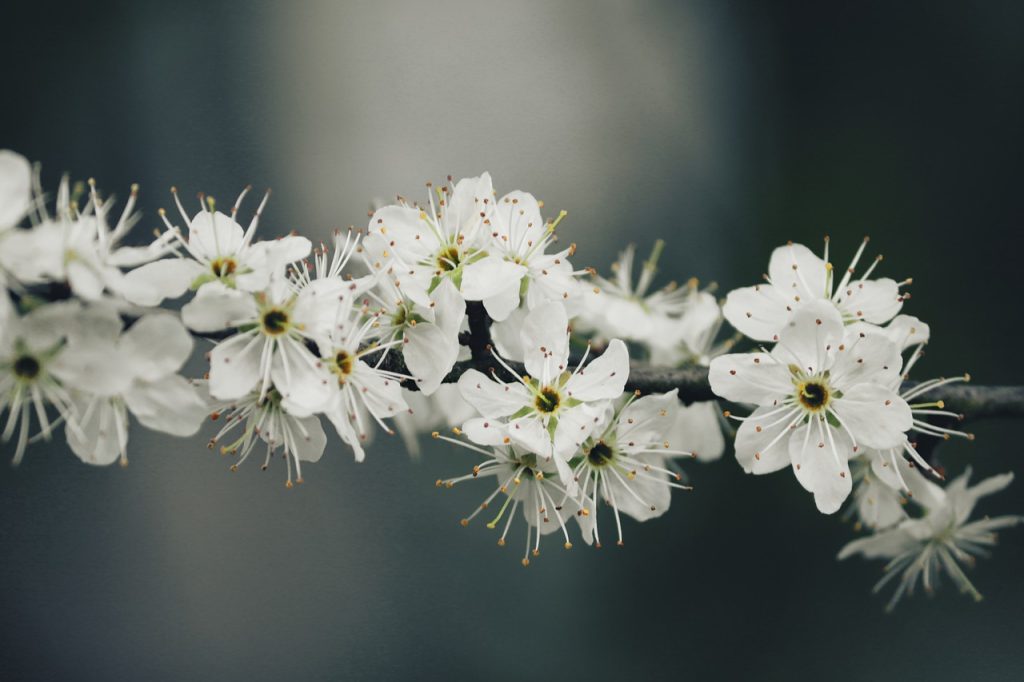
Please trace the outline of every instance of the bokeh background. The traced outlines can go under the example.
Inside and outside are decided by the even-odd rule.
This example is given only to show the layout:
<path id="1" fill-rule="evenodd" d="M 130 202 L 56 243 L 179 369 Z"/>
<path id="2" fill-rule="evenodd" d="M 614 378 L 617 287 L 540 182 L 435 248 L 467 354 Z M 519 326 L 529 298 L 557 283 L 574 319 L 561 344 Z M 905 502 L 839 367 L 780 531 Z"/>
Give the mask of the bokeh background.
<path id="1" fill-rule="evenodd" d="M 364 221 L 369 202 L 399 193 L 416 198 L 427 180 L 492 171 L 499 192 L 521 187 L 570 212 L 562 237 L 580 243 L 576 261 L 605 268 L 624 244 L 668 240 L 663 279 L 697 276 L 729 288 L 752 283 L 765 268 L 771 248 L 791 238 L 815 245 L 828 232 L 838 261 L 869 232 L 887 275 L 915 278 L 908 310 L 932 323 L 933 339 L 921 375 L 971 372 L 980 383 L 1023 383 L 1018 267 L 1024 108 L 1024 5 L 1018 2 L 502 2 L 7 3 L 0 24 L 0 144 L 40 161 L 51 186 L 64 170 L 124 194 L 130 182 L 141 182 L 145 230 L 154 227 L 171 185 L 230 199 L 247 183 L 274 188 L 263 236 L 296 229 L 312 237 Z M 397 440 L 380 441 L 358 467 L 336 440 L 300 489 L 285 490 L 282 470 L 248 467 L 234 475 L 203 443 L 150 436 L 137 429 L 132 436 L 131 467 L 96 470 L 79 463 L 61 443 L 33 449 L 19 470 L 0 470 L 0 675 L 1 679 L 623 679 L 1022 679 L 1024 668 L 1019 636 L 1024 610 L 1024 534 L 1008 530 L 993 560 L 980 562 L 971 575 L 987 598 L 977 605 L 948 588 L 883 614 L 884 599 L 869 594 L 881 564 L 834 558 L 853 532 L 848 522 L 819 515 L 791 475 L 748 478 L 732 460 L 688 466 L 697 491 L 677 496 L 665 517 L 645 524 L 626 523 L 627 547 L 565 552 L 554 542 L 525 570 L 515 548 L 495 548 L 493 533 L 457 522 L 483 495 L 482 487 L 437 491 L 432 482 L 471 466 L 469 454 L 428 445 L 420 462 L 410 462 Z M 942 459 L 952 473 L 973 465 L 977 476 L 1021 469 L 1020 423 L 978 423 L 976 443 L 946 446 Z M 981 507 L 992 514 L 1024 511 L 1024 482 Z"/>

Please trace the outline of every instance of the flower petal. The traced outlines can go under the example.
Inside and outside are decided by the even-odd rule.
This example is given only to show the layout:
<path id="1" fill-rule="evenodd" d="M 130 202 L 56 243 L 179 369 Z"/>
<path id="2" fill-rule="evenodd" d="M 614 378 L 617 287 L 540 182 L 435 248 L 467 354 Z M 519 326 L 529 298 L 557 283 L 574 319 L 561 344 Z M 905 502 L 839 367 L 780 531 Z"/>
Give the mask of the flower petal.
<path id="1" fill-rule="evenodd" d="M 176 316 L 169 313 L 152 313 L 144 316 L 135 322 L 121 337 L 119 346 L 126 365 L 133 375 L 147 381 L 154 381 L 178 371 L 192 353 L 193 339 Z"/>
<path id="2" fill-rule="evenodd" d="M 261 379 L 261 358 L 267 342 L 261 334 L 254 331 L 236 335 L 216 345 L 210 353 L 209 392 L 215 399 L 232 400 L 242 397 L 255 388 Z"/>
<path id="3" fill-rule="evenodd" d="M 900 447 L 905 440 L 905 432 L 912 427 L 912 413 L 905 400 L 898 396 L 894 390 L 876 384 L 862 383 L 845 390 L 841 398 L 835 398 L 831 407 L 845 429 L 850 431 L 858 446 L 880 449 Z"/>
<path id="4" fill-rule="evenodd" d="M 852 452 L 852 443 L 844 431 L 832 427 L 813 418 L 811 422 L 797 428 L 789 439 L 789 452 L 795 475 L 804 488 L 813 493 L 817 507 L 822 513 L 831 514 L 838 510 L 852 490 L 852 478 L 848 465 L 848 459 Z"/>
<path id="5" fill-rule="evenodd" d="M 769 405 L 780 402 L 794 391 L 790 372 L 785 363 L 766 353 L 724 354 L 711 360 L 709 371 L 709 381 L 713 392 L 720 397 L 733 402 Z"/>
<path id="6" fill-rule="evenodd" d="M 613 399 L 622 395 L 629 373 L 629 355 L 625 345 L 620 339 L 613 339 L 602 354 L 575 373 L 565 385 L 565 391 L 569 397 L 584 401 L 592 401 Z"/>
<path id="7" fill-rule="evenodd" d="M 518 411 L 524 407 L 532 405 L 532 397 L 525 387 L 518 383 L 501 383 L 493 380 L 477 370 L 471 368 L 461 376 L 458 382 L 459 390 L 464 400 L 475 408 L 482 416 L 491 418 L 508 416 Z"/>

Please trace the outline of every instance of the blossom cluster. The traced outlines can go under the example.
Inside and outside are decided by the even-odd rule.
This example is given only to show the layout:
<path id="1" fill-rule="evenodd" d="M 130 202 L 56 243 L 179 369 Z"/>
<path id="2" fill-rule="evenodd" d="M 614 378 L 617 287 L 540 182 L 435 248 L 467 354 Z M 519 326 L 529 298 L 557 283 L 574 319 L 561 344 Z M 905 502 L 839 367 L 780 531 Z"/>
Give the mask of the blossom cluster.
<path id="1" fill-rule="evenodd" d="M 803 245 L 790 243 L 774 250 L 765 283 L 729 292 L 722 310 L 728 322 L 742 334 L 762 344 L 757 352 L 725 354 L 711 360 L 709 375 L 712 390 L 726 400 L 755 407 L 748 416 L 726 415 L 740 422 L 734 445 L 736 459 L 747 473 L 766 474 L 789 468 L 822 513 L 834 513 L 850 498 L 859 525 L 878 533 L 872 538 L 854 541 L 839 554 L 841 559 L 859 551 L 869 557 L 888 556 L 892 561 L 888 578 L 902 570 L 902 580 L 892 603 L 912 588 L 923 570 L 926 588 L 939 564 L 967 591 L 977 594 L 959 566 L 995 539 L 982 533 L 1016 524 L 1018 516 L 968 524 L 975 497 L 1005 487 L 1013 476 L 997 477 L 981 484 L 969 503 L 963 500 L 966 475 L 945 492 L 935 482 L 944 478 L 921 453 L 921 438 L 975 438 L 954 427 L 963 416 L 947 410 L 943 400 L 927 400 L 926 395 L 946 384 L 969 381 L 969 375 L 912 383 L 907 381 L 931 336 L 928 324 L 901 312 L 911 280 L 871 279 L 882 258 L 878 257 L 860 274 L 857 269 L 869 240 L 865 238 L 847 268 L 838 273 L 829 259 L 827 237 L 822 258 Z"/>
<path id="2" fill-rule="evenodd" d="M 303 466 L 322 458 L 332 429 L 358 462 L 377 431 L 398 435 L 413 456 L 424 433 L 478 457 L 468 474 L 436 481 L 442 489 L 479 478 L 492 482 L 482 502 L 462 520 L 464 526 L 483 513 L 503 546 L 517 518 L 525 529 L 524 566 L 539 554 L 542 537 L 557 533 L 568 550 L 576 537 L 599 548 L 602 533 L 623 545 L 623 516 L 642 522 L 666 513 L 673 489 L 690 490 L 681 460 L 715 461 L 727 450 L 728 417 L 740 423 L 732 449 L 745 472 L 763 474 L 789 467 L 823 513 L 835 513 L 844 503 L 873 536 L 852 542 L 840 555 L 886 556 L 904 575 L 896 599 L 920 581 L 930 588 L 940 567 L 975 594 L 960 565 L 993 541 L 992 530 L 1016 524 L 1018 517 L 969 522 L 975 499 L 1010 483 L 1006 475 L 967 489 L 965 477 L 943 489 L 919 438 L 973 437 L 955 427 L 958 416 L 925 395 L 964 376 L 909 384 L 907 377 L 929 339 L 929 326 L 901 312 L 910 280 L 872 279 L 878 258 L 861 274 L 856 273 L 867 242 L 840 274 L 828 260 L 795 243 L 775 249 L 765 284 L 734 290 L 722 301 L 695 280 L 655 287 L 663 241 L 638 265 L 635 246 L 625 247 L 607 277 L 573 265 L 577 245 L 560 246 L 557 231 L 567 212 L 545 220 L 542 202 L 522 190 L 498 195 L 488 174 L 428 186 L 423 202 L 401 198 L 372 212 L 365 229 L 338 230 L 327 245 L 293 233 L 265 240 L 257 235 L 269 191 L 245 220 L 247 188 L 227 207 L 200 193 L 192 211 L 172 187 L 173 211 L 159 210 L 154 239 L 139 239 L 136 186 L 115 219 L 115 202 L 93 183 L 61 181 L 53 197 L 43 190 L 39 169 L 16 153 L 1 151 L 0 170 L 0 435 L 20 463 L 29 444 L 62 431 L 72 452 L 89 464 L 127 463 L 129 423 L 177 436 L 191 436 L 213 420 L 209 446 L 228 458 L 234 471 L 258 449 L 263 468 L 283 459 L 286 487 L 303 482 Z M 630 382 L 631 359 L 666 368 L 705 371 L 719 400 L 754 407 L 748 416 L 735 415 L 713 399 L 684 404 L 677 389 L 656 394 Z M 209 367 L 200 378 L 183 374 L 198 344 Z M 754 352 L 732 353 L 745 336 L 756 344 Z M 725 321 L 737 332 L 722 338 Z"/>

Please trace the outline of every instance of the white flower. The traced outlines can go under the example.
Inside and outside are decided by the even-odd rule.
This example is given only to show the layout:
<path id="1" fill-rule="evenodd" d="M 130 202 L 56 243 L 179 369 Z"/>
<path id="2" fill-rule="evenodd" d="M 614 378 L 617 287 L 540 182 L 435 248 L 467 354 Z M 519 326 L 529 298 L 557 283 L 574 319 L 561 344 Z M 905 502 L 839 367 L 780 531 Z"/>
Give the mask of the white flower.
<path id="1" fill-rule="evenodd" d="M 978 600 L 982 597 L 963 571 L 962 565 L 972 566 L 976 556 L 987 556 L 986 548 L 996 544 L 995 531 L 1017 525 L 1024 517 L 1013 515 L 968 522 L 978 498 L 1003 490 L 1013 479 L 1012 473 L 991 477 L 972 487 L 967 487 L 970 471 L 969 467 L 964 474 L 955 480 L 927 506 L 923 517 L 906 520 L 896 527 L 849 543 L 838 554 L 840 560 L 859 553 L 866 558 L 880 558 L 889 560 L 885 568 L 886 574 L 874 587 L 875 593 L 899 575 L 899 583 L 887 607 L 890 611 L 904 594 L 913 594 L 919 580 L 926 591 L 931 592 L 938 583 L 940 573 L 944 570 L 961 590 Z"/>
<path id="2" fill-rule="evenodd" d="M 667 468 L 671 457 L 692 456 L 692 453 L 670 448 L 667 434 L 675 420 L 675 411 L 679 406 L 677 389 L 665 394 L 647 396 L 637 399 L 634 394 L 618 410 L 609 406 L 598 429 L 583 444 L 580 458 L 572 463 L 574 480 L 580 481 L 580 498 L 585 509 L 592 506 L 594 513 L 590 526 L 596 547 L 601 545 L 597 520 L 598 499 L 612 508 L 616 524 L 619 546 L 623 544 L 620 512 L 643 522 L 667 512 L 671 499 L 671 488 L 692 489 L 679 483 L 681 475 Z M 591 498 L 595 504 L 587 504 Z"/>
<path id="3" fill-rule="evenodd" d="M 485 173 L 478 177 L 462 179 L 454 186 L 448 185 L 437 189 L 438 201 L 428 190 L 428 205 L 422 208 L 408 204 L 402 199 L 399 204 L 383 207 L 375 212 L 370 221 L 364 245 L 375 265 L 394 260 L 407 288 L 417 287 L 427 293 L 444 279 L 449 279 L 467 300 L 486 300 L 506 289 L 509 281 L 519 281 L 526 272 L 526 267 L 486 252 L 490 242 L 491 220 L 494 210 L 494 195 L 490 175 Z"/>
<path id="4" fill-rule="evenodd" d="M 524 567 L 530 565 L 530 557 L 539 557 L 541 536 L 560 530 L 563 534 L 565 550 L 571 549 L 572 545 L 566 524 L 574 515 L 583 528 L 585 541 L 590 542 L 590 524 L 586 512 L 557 480 L 558 476 L 551 462 L 531 452 L 512 446 L 495 446 L 482 448 L 433 432 L 433 436 L 476 452 L 485 458 L 483 462 L 473 467 L 472 472 L 463 476 L 436 482 L 437 487 L 451 488 L 458 483 L 474 479 L 494 477 L 498 485 L 471 514 L 461 520 L 461 525 L 466 526 L 480 513 L 496 504 L 496 497 L 502 502 L 492 520 L 486 524 L 492 530 L 502 525 L 502 532 L 497 542 L 498 546 L 505 546 L 510 527 L 520 509 L 527 526 L 525 550 L 521 561 Z"/>
<path id="5" fill-rule="evenodd" d="M 28 212 L 32 204 L 32 173 L 31 166 L 26 158 L 21 155 L 9 150 L 0 150 L 0 237 L 8 230 L 18 225 Z"/>
<path id="6" fill-rule="evenodd" d="M 475 407 L 483 417 L 466 422 L 463 428 L 470 439 L 482 444 L 494 445 L 506 442 L 506 438 L 546 460 L 554 460 L 564 485 L 572 491 L 576 486 L 567 463 L 598 423 L 607 401 L 621 396 L 629 371 L 627 348 L 621 340 L 612 340 L 604 354 L 585 366 L 586 355 L 574 371 L 568 372 L 569 340 L 567 315 L 561 303 L 552 302 L 540 306 L 527 315 L 521 333 L 528 377 L 521 377 L 506 366 L 517 380 L 509 384 L 491 378 L 476 370 L 465 371 L 458 383 L 463 398 Z"/>
<path id="7" fill-rule="evenodd" d="M 188 436 L 196 433 L 208 411 L 206 403 L 191 383 L 177 373 L 191 354 L 194 341 L 175 316 L 163 312 L 147 314 L 138 320 L 122 334 L 119 325 L 69 337 L 68 350 L 78 361 L 73 369 L 78 389 L 72 392 L 77 414 L 76 423 L 66 429 L 69 446 L 84 463 L 107 465 L 119 460 L 127 466 L 128 411 L 146 428 L 178 436 Z M 103 381 L 96 381 L 96 366 L 106 367 L 105 373 L 114 375 Z"/>
<path id="8" fill-rule="evenodd" d="M 835 513 L 851 491 L 852 483 L 847 460 L 864 447 L 880 449 L 895 447 L 905 440 L 904 434 L 913 424 L 908 404 L 892 389 L 892 379 L 900 374 L 901 360 L 898 346 L 880 336 L 851 333 L 844 338 L 844 328 L 839 313 L 829 302 L 819 302 L 802 307 L 779 335 L 779 342 L 770 353 L 730 354 L 712 360 L 709 376 L 713 392 L 727 400 L 759 406 L 740 426 L 735 442 L 736 458 L 747 473 L 765 474 L 791 465 L 799 482 L 814 495 L 819 511 Z"/>
<path id="9" fill-rule="evenodd" d="M 221 282 L 211 282 L 200 289 L 194 299 L 182 308 L 182 318 L 187 326 L 196 332 L 213 332 L 237 327 L 237 333 L 222 341 L 210 352 L 209 390 L 214 399 L 229 400 L 241 398 L 253 390 L 265 396 L 272 382 L 288 404 L 289 411 L 304 414 L 321 411 L 331 397 L 331 387 L 320 360 L 307 345 L 328 332 L 337 297 L 354 298 L 343 282 L 324 281 L 322 286 L 308 286 L 295 293 L 287 281 L 279 277 L 264 291 L 254 294 L 229 288 Z"/>
<path id="10" fill-rule="evenodd" d="M 292 468 L 294 464 L 297 484 L 303 482 L 301 462 L 319 462 L 326 445 L 326 436 L 317 416 L 298 417 L 289 412 L 283 404 L 282 396 L 272 384 L 263 396 L 259 391 L 253 391 L 239 400 L 222 405 L 211 417 L 216 420 L 223 419 L 224 425 L 208 445 L 211 449 L 235 431 L 236 427 L 241 427 L 241 434 L 234 440 L 219 447 L 222 454 L 241 455 L 238 461 L 230 467 L 234 472 L 248 457 L 261 440 L 266 446 L 266 454 L 262 469 L 266 470 L 274 453 L 279 449 L 286 462 L 287 472 L 286 487 L 293 487 Z"/>
<path id="11" fill-rule="evenodd" d="M 134 267 L 161 257 L 169 251 L 171 239 L 166 235 L 143 247 L 119 246 L 121 242 L 138 220 L 139 216 L 132 213 L 137 199 L 138 186 L 133 184 L 128 201 L 115 225 L 110 227 L 108 217 L 113 201 L 100 199 L 94 181 L 89 179 L 90 197 L 83 208 L 79 208 L 76 189 L 74 196 L 66 176 L 58 189 L 55 214 L 51 219 L 41 197 L 35 201 L 43 221 L 26 230 L 12 231 L 4 240 L 1 260 L 4 268 L 22 283 L 66 282 L 73 294 L 82 299 L 95 301 L 103 298 L 105 293 L 125 298 L 136 294 L 143 288 L 127 281 L 121 268 Z"/>
<path id="12" fill-rule="evenodd" d="M 581 315 L 581 321 L 587 328 L 596 330 L 601 336 L 622 338 L 647 344 L 653 339 L 666 338 L 674 321 L 686 308 L 689 291 L 680 288 L 673 282 L 658 290 L 648 293 L 657 271 L 657 264 L 664 247 L 664 241 L 657 240 L 647 261 L 643 263 L 640 275 L 634 286 L 634 276 L 635 245 L 631 244 L 620 253 L 619 260 L 612 264 L 614 279 L 610 280 L 597 276 L 595 290 L 599 295 L 586 297 L 586 310 Z"/>
<path id="13" fill-rule="evenodd" d="M 445 376 L 450 372 L 460 353 L 459 334 L 465 315 L 466 303 L 449 279 L 442 280 L 429 295 L 415 287 L 405 287 L 391 266 L 376 277 L 376 287 L 366 292 L 367 299 L 377 310 L 376 320 L 369 333 L 387 347 L 400 342 L 405 365 L 417 381 L 420 391 L 427 395 L 436 391 Z"/>
<path id="14" fill-rule="evenodd" d="M 402 343 L 400 339 L 381 344 L 373 343 L 366 345 L 368 334 L 378 322 L 380 313 L 365 315 L 360 308 L 354 307 L 353 296 L 342 296 L 332 308 L 334 322 L 317 342 L 329 397 L 321 411 L 328 417 L 344 442 L 353 448 L 356 461 L 362 461 L 365 455 L 362 445 L 369 436 L 369 419 L 376 421 L 386 433 L 394 433 L 382 420 L 409 409 L 402 396 L 401 382 L 409 377 L 385 370 L 368 362 L 367 357 L 383 359 L 382 352 L 391 346 Z"/>
<path id="15" fill-rule="evenodd" d="M 544 252 L 555 239 L 554 233 L 559 223 L 567 214 L 563 210 L 556 220 L 546 223 L 542 220 L 539 202 L 529 193 L 514 191 L 500 198 L 491 217 L 491 239 L 488 250 L 501 256 L 504 262 L 489 259 L 473 270 L 471 276 L 481 278 L 485 283 L 493 279 L 501 284 L 502 290 L 482 300 L 490 317 L 499 323 L 504 320 L 523 303 L 529 311 L 541 304 L 555 300 L 562 301 L 570 310 L 578 297 L 574 295 L 578 290 L 576 276 L 583 274 L 588 270 L 574 271 L 569 260 L 575 250 L 575 244 L 553 255 Z M 525 267 L 521 273 L 508 268 L 507 262 Z M 471 290 L 475 285 L 464 277 L 463 284 L 464 290 Z"/>
<path id="16" fill-rule="evenodd" d="M 909 279 L 899 283 L 887 278 L 873 280 L 867 279 L 882 259 L 879 255 L 859 278 L 854 279 L 855 270 L 868 241 L 866 237 L 837 284 L 833 267 L 829 261 L 827 237 L 824 258 L 819 258 L 803 245 L 791 243 L 773 250 L 765 284 L 734 290 L 728 294 L 723 311 L 726 318 L 736 329 L 754 340 L 772 341 L 794 314 L 804 306 L 821 301 L 828 301 L 838 310 L 844 323 L 863 321 L 873 324 L 884 324 L 897 314 L 908 295 L 900 293 L 900 287 L 912 283 Z"/>
<path id="17" fill-rule="evenodd" d="M 269 191 L 263 198 L 247 228 L 243 229 L 236 219 L 241 203 L 251 188 L 247 187 L 240 195 L 231 210 L 230 216 L 216 210 L 216 203 L 208 196 L 204 207 L 201 195 L 199 212 L 190 220 L 173 187 L 172 192 L 180 214 L 189 227 L 188 238 L 184 238 L 179 228 L 170 223 L 162 209 L 160 213 L 167 228 L 163 238 L 176 241 L 189 257 L 165 259 L 150 263 L 129 273 L 128 280 L 136 288 L 128 291 L 129 300 L 140 305 L 156 305 L 166 298 L 177 298 L 190 289 L 196 290 L 208 283 L 219 282 L 225 286 L 251 292 L 261 291 L 268 287 L 273 276 L 286 265 L 304 258 L 311 252 L 311 242 L 304 237 L 291 235 L 270 241 L 254 242 L 255 233 L 264 207 L 269 197 Z"/>
<path id="18" fill-rule="evenodd" d="M 49 440 L 54 429 L 63 422 L 69 430 L 81 435 L 78 410 L 72 394 L 75 389 L 117 392 L 131 381 L 116 355 L 108 347 L 98 351 L 90 339 L 116 334 L 122 324 L 115 310 L 107 306 L 83 307 L 79 301 L 64 301 L 41 306 L 21 317 L 4 293 L 0 298 L 0 417 L 8 413 L 0 436 L 5 443 L 17 434 L 13 463 L 17 465 L 23 458 L 33 417 L 40 427 L 37 437 Z M 52 406 L 59 415 L 52 419 L 47 411 Z"/>

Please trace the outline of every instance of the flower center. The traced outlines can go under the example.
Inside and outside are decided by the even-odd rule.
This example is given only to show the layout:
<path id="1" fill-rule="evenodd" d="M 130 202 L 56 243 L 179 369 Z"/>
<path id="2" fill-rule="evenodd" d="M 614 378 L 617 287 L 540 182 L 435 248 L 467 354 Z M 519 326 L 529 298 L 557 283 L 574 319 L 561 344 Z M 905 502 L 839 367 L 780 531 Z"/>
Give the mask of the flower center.
<path id="1" fill-rule="evenodd" d="M 591 466 L 597 467 L 601 467 L 611 463 L 614 458 L 614 450 L 606 443 L 602 440 L 597 442 L 586 455 Z"/>
<path id="2" fill-rule="evenodd" d="M 441 249 L 437 255 L 437 264 L 440 270 L 445 271 L 453 271 L 459 267 L 461 260 L 460 253 L 458 247 L 454 245 L 450 245 Z"/>
<path id="3" fill-rule="evenodd" d="M 266 311 L 262 317 L 262 327 L 265 334 L 273 336 L 281 335 L 287 331 L 290 326 L 290 317 L 287 311 L 275 308 Z"/>
<path id="4" fill-rule="evenodd" d="M 18 357 L 13 364 L 13 371 L 18 378 L 25 380 L 33 380 L 38 376 L 41 370 L 41 366 L 38 360 L 32 356 L 24 355 Z"/>
<path id="5" fill-rule="evenodd" d="M 340 383 L 344 383 L 354 370 L 355 357 L 343 349 L 336 352 L 331 365 L 331 370 L 338 378 Z"/>
<path id="6" fill-rule="evenodd" d="M 535 398 L 535 406 L 538 411 L 544 413 L 554 413 L 558 408 L 561 400 L 559 392 L 554 387 L 544 387 L 538 393 Z"/>
<path id="7" fill-rule="evenodd" d="M 797 397 L 800 403 L 807 409 L 814 412 L 819 411 L 827 407 L 831 397 L 828 386 L 819 381 L 811 380 L 799 384 L 797 388 Z"/>
<path id="8" fill-rule="evenodd" d="M 234 274 L 237 268 L 237 262 L 232 258 L 229 257 L 225 258 L 217 258 L 210 263 L 210 267 L 213 274 L 219 278 Z"/>

